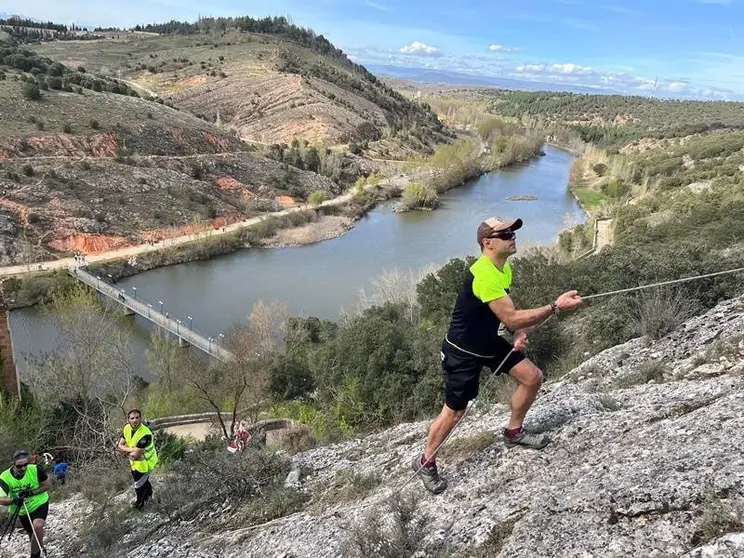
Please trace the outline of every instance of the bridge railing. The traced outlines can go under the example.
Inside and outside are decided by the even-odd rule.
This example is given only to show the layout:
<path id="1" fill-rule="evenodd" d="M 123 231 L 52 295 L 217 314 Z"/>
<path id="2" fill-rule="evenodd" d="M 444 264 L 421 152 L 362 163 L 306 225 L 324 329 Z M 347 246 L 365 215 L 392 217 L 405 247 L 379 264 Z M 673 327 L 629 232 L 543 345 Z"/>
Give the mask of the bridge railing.
<path id="1" fill-rule="evenodd" d="M 124 293 L 112 285 L 97 277 L 79 268 L 72 268 L 69 273 L 79 280 L 132 311 L 147 319 L 191 345 L 222 361 L 230 359 L 233 355 L 213 340 L 190 327 L 186 327 L 178 321 L 154 309 L 151 304 Z"/>

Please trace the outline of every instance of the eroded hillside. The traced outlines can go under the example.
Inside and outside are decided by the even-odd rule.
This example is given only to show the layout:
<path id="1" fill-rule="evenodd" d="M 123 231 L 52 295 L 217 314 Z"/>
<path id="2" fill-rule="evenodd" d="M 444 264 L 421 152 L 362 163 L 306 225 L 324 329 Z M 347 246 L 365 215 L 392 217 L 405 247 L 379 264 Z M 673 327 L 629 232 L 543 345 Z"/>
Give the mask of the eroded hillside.
<path id="1" fill-rule="evenodd" d="M 118 39 L 43 44 L 35 48 L 38 52 L 69 65 L 81 64 L 103 74 L 120 75 L 157 96 L 212 123 L 219 123 L 234 131 L 243 139 L 266 143 L 290 143 L 295 137 L 316 144 L 332 145 L 356 143 L 364 144 L 370 155 L 394 158 L 429 151 L 433 145 L 444 138 L 442 125 L 430 111 L 395 92 L 361 66 L 349 61 L 340 51 L 310 48 L 293 40 L 282 28 L 271 34 L 230 31 L 213 34 L 196 33 L 183 35 L 144 36 L 135 34 L 120 34 Z"/>
<path id="2" fill-rule="evenodd" d="M 1 48 L 0 93 L 0 264 L 31 263 L 70 254 L 74 250 L 92 253 L 187 233 L 196 226 L 215 227 L 306 200 L 310 193 L 321 189 L 329 198 L 341 193 L 346 164 L 343 155 L 314 150 L 314 170 L 324 170 L 324 176 L 265 157 L 261 148 L 243 142 L 225 128 L 211 124 L 186 111 L 139 97 L 135 89 L 116 79 L 97 77 L 83 66 L 67 68 L 24 49 L 8 46 Z M 295 149 L 299 162 L 310 153 L 305 147 Z"/>

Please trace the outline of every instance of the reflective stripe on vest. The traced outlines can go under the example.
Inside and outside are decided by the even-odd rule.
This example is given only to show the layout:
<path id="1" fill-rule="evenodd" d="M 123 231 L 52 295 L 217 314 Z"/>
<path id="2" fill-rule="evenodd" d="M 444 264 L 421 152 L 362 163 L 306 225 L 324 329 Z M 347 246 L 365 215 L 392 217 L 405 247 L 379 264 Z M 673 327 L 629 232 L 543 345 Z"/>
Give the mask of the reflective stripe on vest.
<path id="1" fill-rule="evenodd" d="M 38 473 L 37 466 L 33 464 L 29 464 L 23 477 L 20 480 L 13 476 L 10 468 L 0 474 L 0 478 L 8 487 L 8 497 L 12 499 L 24 489 L 37 490 L 41 485 L 38 478 Z M 26 516 L 26 508 L 29 513 L 32 512 L 44 504 L 49 501 L 49 495 L 46 491 L 30 497 L 25 500 L 26 507 L 20 507 L 19 516 Z M 8 508 L 8 513 L 12 515 L 15 513 L 17 507 L 11 504 Z"/>
<path id="2" fill-rule="evenodd" d="M 123 435 L 125 442 L 129 447 L 136 448 L 139 441 L 145 436 L 149 435 L 152 438 L 150 444 L 144 449 L 143 456 L 137 460 L 130 459 L 131 469 L 142 473 L 147 473 L 153 470 L 158 462 L 158 458 L 154 442 L 154 435 L 148 427 L 142 424 L 138 428 L 133 434 L 130 424 L 125 424 L 123 431 Z"/>

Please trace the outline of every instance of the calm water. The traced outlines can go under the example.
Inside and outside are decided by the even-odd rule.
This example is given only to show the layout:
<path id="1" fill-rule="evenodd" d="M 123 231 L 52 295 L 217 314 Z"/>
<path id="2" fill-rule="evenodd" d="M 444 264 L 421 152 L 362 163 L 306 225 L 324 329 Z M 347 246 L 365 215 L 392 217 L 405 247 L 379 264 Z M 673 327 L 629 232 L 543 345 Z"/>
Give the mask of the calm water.
<path id="1" fill-rule="evenodd" d="M 131 294 L 136 286 L 137 296 L 159 308 L 162 299 L 164 311 L 188 324 L 188 316 L 193 317 L 193 328 L 214 337 L 237 322 L 245 322 L 255 302 L 277 300 L 286 302 L 293 313 L 336 319 L 342 308 L 352 309 L 361 289 L 371 290 L 371 281 L 387 268 L 418 269 L 431 264 L 442 265 L 452 258 L 477 253 L 475 231 L 481 221 L 489 216 L 520 217 L 526 222 L 518 235 L 518 244 L 552 244 L 568 220 L 583 222 L 584 215 L 566 188 L 573 156 L 565 152 L 548 147 L 545 156 L 520 166 L 486 175 L 466 186 L 455 189 L 442 196 L 442 206 L 434 212 L 393 213 L 393 204 L 378 206 L 342 237 L 303 247 L 245 250 L 206 261 L 160 268 L 119 281 L 118 286 Z M 45 319 L 37 308 L 12 311 L 11 322 L 16 359 L 22 379 L 27 371 L 22 355 L 52 349 L 56 343 L 56 327 Z M 131 330 L 138 368 L 146 375 L 143 356 L 151 326 L 144 319 L 132 319 Z M 537 201 L 508 201 L 509 196 L 536 195 Z"/>

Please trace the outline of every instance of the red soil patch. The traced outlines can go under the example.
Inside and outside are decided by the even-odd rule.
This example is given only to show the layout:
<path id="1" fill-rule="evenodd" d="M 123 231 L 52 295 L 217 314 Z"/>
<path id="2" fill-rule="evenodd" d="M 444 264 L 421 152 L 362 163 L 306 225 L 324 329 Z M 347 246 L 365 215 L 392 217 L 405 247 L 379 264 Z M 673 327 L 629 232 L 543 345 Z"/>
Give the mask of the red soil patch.
<path id="1" fill-rule="evenodd" d="M 118 236 L 111 236 L 91 234 L 74 234 L 69 236 L 53 240 L 48 246 L 60 251 L 78 251 L 86 255 L 97 254 L 134 245 L 127 238 Z"/>
<path id="2" fill-rule="evenodd" d="M 274 198 L 277 203 L 278 203 L 283 207 L 291 207 L 295 205 L 296 201 L 290 196 L 283 196 L 279 195 Z"/>

